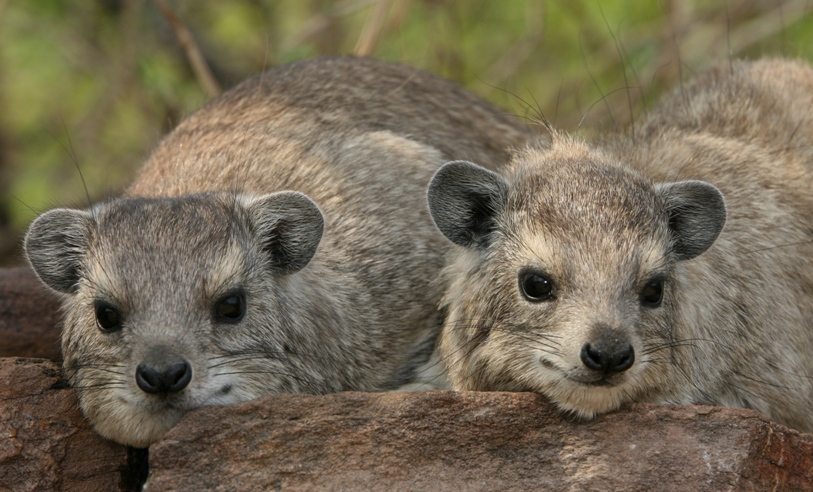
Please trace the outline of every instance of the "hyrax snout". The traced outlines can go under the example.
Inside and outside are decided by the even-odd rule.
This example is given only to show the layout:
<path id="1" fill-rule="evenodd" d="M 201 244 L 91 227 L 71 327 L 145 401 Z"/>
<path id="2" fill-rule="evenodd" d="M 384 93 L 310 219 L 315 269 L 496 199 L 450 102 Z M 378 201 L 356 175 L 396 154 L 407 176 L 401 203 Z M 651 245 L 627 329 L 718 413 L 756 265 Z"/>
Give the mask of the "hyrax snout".
<path id="1" fill-rule="evenodd" d="M 595 328 L 593 333 L 588 337 L 588 341 L 583 345 L 579 353 L 580 359 L 585 367 L 604 377 L 617 373 L 624 372 L 632 366 L 635 360 L 635 351 L 627 337 L 606 326 L 600 326 Z"/>
<path id="2" fill-rule="evenodd" d="M 432 224 L 423 193 L 433 172 L 447 159 L 480 156 L 492 167 L 508 157 L 508 148 L 523 145 L 530 131 L 490 105 L 452 83 L 411 68 L 361 58 L 341 57 L 316 59 L 280 67 L 235 87 L 190 116 L 162 141 L 123 196 L 82 210 L 60 209 L 47 212 L 33 223 L 26 237 L 26 253 L 39 278 L 64 299 L 63 372 L 77 392 L 83 412 L 104 437 L 141 448 L 157 441 L 186 411 L 204 405 L 233 403 L 280 392 L 324 393 L 347 390 L 378 391 L 430 383 L 418 369 L 429 360 L 441 323 L 437 306 L 443 291 L 436 280 L 449 246 Z"/>
<path id="3" fill-rule="evenodd" d="M 136 384 L 144 393 L 167 395 L 180 392 L 187 387 L 192 377 L 192 367 L 185 357 L 175 354 L 169 346 L 159 345 L 152 350 L 149 356 L 144 358 L 136 367 Z"/>
<path id="4" fill-rule="evenodd" d="M 450 162 L 435 173 L 428 190 L 429 206 L 438 229 L 458 247 L 444 273 L 449 287 L 442 302 L 449 311 L 439 345 L 454 389 L 535 391 L 543 393 L 564 410 L 587 417 L 636 401 L 715 404 L 754 408 L 782 423 L 807 431 L 813 430 L 813 171 L 813 121 L 807 108 L 813 107 L 813 71 L 807 64 L 778 60 L 725 63 L 673 93 L 631 134 L 612 136 L 594 145 L 554 132 L 551 144 L 537 145 L 516 153 L 507 169 L 498 174 L 467 162 Z"/>

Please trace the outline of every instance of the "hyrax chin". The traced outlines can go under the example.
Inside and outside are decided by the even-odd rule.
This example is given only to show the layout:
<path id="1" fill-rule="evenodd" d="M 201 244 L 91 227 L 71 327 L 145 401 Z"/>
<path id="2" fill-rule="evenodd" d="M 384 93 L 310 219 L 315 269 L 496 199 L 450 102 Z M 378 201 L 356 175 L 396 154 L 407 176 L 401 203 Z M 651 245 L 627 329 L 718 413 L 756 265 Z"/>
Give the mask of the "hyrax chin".
<path id="1" fill-rule="evenodd" d="M 594 146 L 557 133 L 550 144 L 518 152 L 502 176 L 467 162 L 451 162 L 440 169 L 429 184 L 428 199 L 435 224 L 458 247 L 444 273 L 449 285 L 443 303 L 449 311 L 439 344 L 454 389 L 532 391 L 543 393 L 564 410 L 587 418 L 634 401 L 717 404 L 757 409 L 780 423 L 813 432 L 813 116 L 813 72 L 807 65 L 786 61 L 723 64 L 672 94 L 630 137 L 618 136 Z"/>
<path id="2" fill-rule="evenodd" d="M 278 68 L 237 86 L 186 119 L 160 144 L 124 196 L 83 210 L 58 209 L 45 213 L 30 226 L 25 245 L 27 256 L 42 281 L 64 298 L 63 372 L 77 392 L 84 413 L 103 436 L 140 448 L 157 441 L 188 410 L 204 405 L 232 403 L 280 392 L 323 393 L 346 390 L 377 391 L 418 384 L 418 367 L 428 360 L 441 324 L 437 306 L 443 292 L 435 279 L 449 247 L 432 224 L 423 193 L 432 174 L 446 159 L 483 156 L 488 165 L 508 159 L 507 147 L 523 145 L 529 132 L 500 111 L 449 82 L 414 69 L 358 58 L 321 58 Z"/>

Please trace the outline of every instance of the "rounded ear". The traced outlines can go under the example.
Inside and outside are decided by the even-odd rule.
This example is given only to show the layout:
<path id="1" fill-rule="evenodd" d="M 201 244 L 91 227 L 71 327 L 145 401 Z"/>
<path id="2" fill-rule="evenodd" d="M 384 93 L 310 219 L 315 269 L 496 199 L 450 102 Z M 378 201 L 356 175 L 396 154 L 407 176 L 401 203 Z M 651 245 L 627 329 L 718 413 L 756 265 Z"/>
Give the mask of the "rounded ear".
<path id="1" fill-rule="evenodd" d="M 487 246 L 492 233 L 496 227 L 496 215 L 504 206 L 508 193 L 508 185 L 504 178 L 493 172 L 467 161 L 454 161 L 445 164 L 436 172 L 429 184 L 427 195 L 430 212 L 437 227 L 447 238 L 456 244 L 470 248 Z"/>
<path id="2" fill-rule="evenodd" d="M 714 185 L 701 181 L 690 180 L 680 182 L 657 185 L 657 191 L 663 197 L 669 217 L 669 227 L 673 240 L 673 250 L 678 260 L 687 260 L 695 257 L 706 251 L 714 242 L 722 231 L 725 224 L 727 215 L 725 202 L 722 194 Z"/>
<path id="3" fill-rule="evenodd" d="M 271 266 L 275 272 L 281 275 L 291 274 L 303 268 L 310 262 L 318 247 L 324 230 L 324 221 L 322 213 L 314 202 L 302 192 L 285 191 L 250 199 L 246 206 L 255 232 L 265 251 L 269 254 Z"/>
<path id="4" fill-rule="evenodd" d="M 75 289 L 80 277 L 81 262 L 89 243 L 90 230 L 92 230 L 93 218 L 90 212 L 70 209 L 54 209 L 39 216 L 29 227 L 24 240 L 24 248 L 27 259 L 42 282 L 55 291 L 63 293 L 72 293 Z"/>

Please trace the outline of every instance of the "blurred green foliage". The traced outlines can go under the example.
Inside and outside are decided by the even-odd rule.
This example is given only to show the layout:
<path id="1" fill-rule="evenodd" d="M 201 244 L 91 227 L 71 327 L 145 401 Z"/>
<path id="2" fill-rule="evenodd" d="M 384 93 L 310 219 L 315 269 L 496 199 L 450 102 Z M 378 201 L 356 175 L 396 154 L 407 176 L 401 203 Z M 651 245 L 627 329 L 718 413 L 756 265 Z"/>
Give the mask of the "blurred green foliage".
<path id="1" fill-rule="evenodd" d="M 271 66 L 321 54 L 359 53 L 421 67 L 456 80 L 498 104 L 532 121 L 543 115 L 568 131 L 592 131 L 625 125 L 663 91 L 717 59 L 777 55 L 813 58 L 813 13 L 808 0 L 674 0 L 633 2 L 626 0 L 234 0 L 177 0 L 168 2 L 185 27 L 191 31 L 221 87 L 228 87 Z M 208 98 L 156 0 L 101 0 L 82 2 L 62 0 L 0 1 L 0 263 L 19 262 L 19 237 L 34 215 L 54 205 L 84 205 L 121 189 L 161 136 Z M 88 186 L 85 194 L 79 169 Z"/>

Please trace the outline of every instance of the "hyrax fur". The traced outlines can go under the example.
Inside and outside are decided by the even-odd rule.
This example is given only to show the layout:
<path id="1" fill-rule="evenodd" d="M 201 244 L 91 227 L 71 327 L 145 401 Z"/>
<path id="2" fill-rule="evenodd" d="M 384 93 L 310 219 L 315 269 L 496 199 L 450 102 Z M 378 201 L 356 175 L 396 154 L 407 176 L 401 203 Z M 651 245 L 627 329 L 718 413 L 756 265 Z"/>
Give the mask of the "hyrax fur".
<path id="1" fill-rule="evenodd" d="M 480 158 L 493 165 L 508 158 L 508 147 L 524 145 L 529 131 L 497 109 L 452 83 L 414 69 L 360 58 L 338 57 L 301 62 L 271 70 L 232 89 L 184 120 L 156 149 L 124 196 L 83 210 L 58 209 L 45 213 L 30 226 L 25 245 L 29 261 L 45 284 L 63 295 L 65 316 L 62 343 L 65 375 L 78 393 L 83 412 L 103 436 L 139 448 L 155 442 L 190 409 L 204 405 L 232 403 L 280 392 L 325 393 L 346 390 L 385 391 L 415 380 L 417 367 L 428 359 L 441 324 L 437 306 L 443 292 L 435 280 L 449 247 L 433 226 L 424 198 L 427 181 L 443 162 L 457 157 Z"/>
<path id="2" fill-rule="evenodd" d="M 673 92 L 635 132 L 634 137 L 616 136 L 594 145 L 557 133 L 550 144 L 518 152 L 502 176 L 465 162 L 451 162 L 439 170 L 429 186 L 429 205 L 438 228 L 459 247 L 444 274 L 450 284 L 443 301 L 449 313 L 438 345 L 454 389 L 532 391 L 543 393 L 563 409 L 586 418 L 633 401 L 713 404 L 757 409 L 777 421 L 804 431 L 813 431 L 813 69 L 793 60 L 725 63 Z"/>

